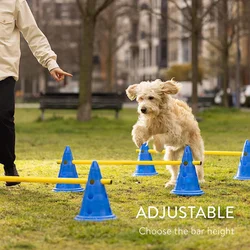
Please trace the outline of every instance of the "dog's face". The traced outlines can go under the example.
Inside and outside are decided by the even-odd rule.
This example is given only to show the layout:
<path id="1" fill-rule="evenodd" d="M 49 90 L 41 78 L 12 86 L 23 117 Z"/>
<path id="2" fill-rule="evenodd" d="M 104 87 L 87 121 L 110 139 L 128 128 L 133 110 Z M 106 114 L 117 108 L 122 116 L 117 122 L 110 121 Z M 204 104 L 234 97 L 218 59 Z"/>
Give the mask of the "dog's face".
<path id="1" fill-rule="evenodd" d="M 171 95 L 177 94 L 179 90 L 179 85 L 175 82 L 173 80 L 164 82 L 158 79 L 154 81 L 144 81 L 139 84 L 137 84 L 131 85 L 127 88 L 126 93 L 129 99 L 132 100 L 136 99 L 138 103 L 138 113 L 144 115 L 158 115 L 160 112 L 161 106 L 166 100 L 166 96 L 170 94 Z"/>

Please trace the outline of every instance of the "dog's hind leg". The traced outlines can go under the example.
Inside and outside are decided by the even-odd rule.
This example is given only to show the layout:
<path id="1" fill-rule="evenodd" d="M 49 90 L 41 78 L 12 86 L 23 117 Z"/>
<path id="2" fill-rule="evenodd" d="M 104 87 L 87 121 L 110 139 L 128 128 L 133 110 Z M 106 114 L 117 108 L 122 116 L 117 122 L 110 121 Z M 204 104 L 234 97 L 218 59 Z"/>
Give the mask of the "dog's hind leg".
<path id="1" fill-rule="evenodd" d="M 203 166 L 204 158 L 204 148 L 203 141 L 201 141 L 199 145 L 195 144 L 196 145 L 190 145 L 191 149 L 192 149 L 193 159 L 197 161 L 202 161 L 202 163 L 201 165 L 197 165 L 195 166 L 197 175 L 198 177 L 199 182 L 201 183 L 205 182 L 204 177 L 204 170 Z"/>
<path id="2" fill-rule="evenodd" d="M 183 151 L 183 148 L 178 148 L 180 149 L 174 150 L 174 149 L 170 147 L 166 147 L 166 152 L 164 158 L 164 160 L 174 161 L 178 160 L 180 156 Z M 169 170 L 171 174 L 171 178 L 170 181 L 165 184 L 165 187 L 167 187 L 175 185 L 176 183 L 177 175 L 178 177 L 179 166 L 173 165 L 167 165 L 167 169 Z"/>

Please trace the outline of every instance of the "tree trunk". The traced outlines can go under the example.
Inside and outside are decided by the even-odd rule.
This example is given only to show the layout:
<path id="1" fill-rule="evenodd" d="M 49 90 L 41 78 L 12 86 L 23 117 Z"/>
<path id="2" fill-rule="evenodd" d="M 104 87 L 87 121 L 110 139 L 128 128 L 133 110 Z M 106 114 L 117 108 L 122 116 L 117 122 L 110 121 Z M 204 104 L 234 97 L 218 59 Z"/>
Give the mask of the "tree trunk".
<path id="1" fill-rule="evenodd" d="M 113 27 L 110 27 L 108 35 L 108 44 L 107 61 L 107 88 L 108 92 L 111 92 L 113 89 L 113 79 L 114 81 L 113 74 L 113 66 L 114 68 L 113 59 L 113 46 L 116 46 L 113 43 L 113 36 L 114 30 L 113 32 Z"/>
<path id="2" fill-rule="evenodd" d="M 91 105 L 92 107 L 91 101 L 92 91 L 91 87 L 92 79 L 93 61 L 94 43 L 94 38 L 96 19 L 89 17 L 83 18 L 83 19 L 82 50 L 81 50 L 80 73 L 79 99 L 79 105 L 77 115 L 77 119 L 80 121 L 87 121 L 91 119 Z"/>
<path id="3" fill-rule="evenodd" d="M 198 66 L 199 38 L 198 17 L 197 19 L 198 11 L 198 1 L 200 0 L 192 0 L 192 36 L 191 34 L 192 42 L 192 110 L 195 116 L 198 112 L 198 97 L 197 93 L 198 77 Z"/>
<path id="4" fill-rule="evenodd" d="M 131 57 L 130 74 L 133 77 L 130 77 L 130 84 L 138 82 L 140 80 L 138 76 L 139 58 L 139 45 L 138 41 L 139 27 L 139 5 L 138 1 L 132 1 L 133 5 L 131 6 L 133 6 L 131 10 L 130 16 L 131 20 L 131 38 L 130 47 L 132 59 Z"/>
<path id="5" fill-rule="evenodd" d="M 228 48 L 224 48 L 223 50 L 222 61 L 223 77 L 222 81 L 223 95 L 223 106 L 225 107 L 229 107 L 228 94 L 227 92 L 229 79 L 229 68 L 228 63 L 229 57 L 228 52 Z"/>
<path id="6" fill-rule="evenodd" d="M 222 81 L 223 95 L 223 106 L 225 107 L 229 107 L 228 98 L 228 94 L 227 92 L 229 80 L 229 54 L 228 35 L 228 0 L 225 0 L 221 2 L 221 13 L 223 13 L 222 24 L 222 32 L 221 30 L 222 36 L 222 61 L 223 77 Z"/>

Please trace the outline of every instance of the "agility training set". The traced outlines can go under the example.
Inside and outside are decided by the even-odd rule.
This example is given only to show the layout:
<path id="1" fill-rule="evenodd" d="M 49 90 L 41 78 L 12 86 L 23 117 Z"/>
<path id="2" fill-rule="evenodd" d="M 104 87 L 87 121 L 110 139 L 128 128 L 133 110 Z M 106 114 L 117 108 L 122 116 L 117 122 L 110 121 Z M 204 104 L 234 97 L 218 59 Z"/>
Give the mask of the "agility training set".
<path id="1" fill-rule="evenodd" d="M 69 146 L 66 147 L 63 155 L 62 160 L 56 162 L 60 164 L 60 170 L 57 178 L 25 177 L 0 176 L 0 181 L 17 182 L 53 183 L 57 185 L 52 191 L 59 192 L 84 192 L 84 194 L 79 214 L 75 218 L 75 220 L 82 221 L 100 221 L 113 219 L 117 218 L 112 212 L 106 190 L 105 185 L 112 184 L 112 179 L 102 179 L 101 171 L 98 164 L 109 165 L 137 165 L 133 176 L 154 176 L 158 174 L 155 169 L 155 165 L 180 165 L 180 168 L 175 187 L 171 192 L 173 194 L 183 196 L 199 196 L 205 193 L 200 188 L 195 168 L 195 165 L 201 165 L 203 162 L 193 160 L 191 149 L 188 145 L 185 147 L 182 161 L 153 161 L 151 153 L 157 153 L 149 148 L 147 144 L 143 144 L 140 149 L 137 161 L 105 161 L 73 160 L 72 152 Z M 242 152 L 234 151 L 205 151 L 205 155 L 241 156 L 240 159 L 237 173 L 234 179 L 241 180 L 250 180 L 250 141 L 246 139 Z M 88 179 L 83 179 L 79 178 L 76 169 L 75 164 L 91 164 Z M 86 184 L 85 191 L 80 184 Z"/>

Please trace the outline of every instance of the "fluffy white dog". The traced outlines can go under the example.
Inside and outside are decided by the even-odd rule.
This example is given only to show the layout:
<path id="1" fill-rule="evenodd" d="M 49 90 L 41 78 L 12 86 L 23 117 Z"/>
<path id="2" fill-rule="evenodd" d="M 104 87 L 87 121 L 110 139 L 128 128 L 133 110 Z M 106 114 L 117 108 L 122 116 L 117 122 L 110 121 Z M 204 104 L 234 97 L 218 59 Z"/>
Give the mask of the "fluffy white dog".
<path id="1" fill-rule="evenodd" d="M 153 140 L 155 150 L 159 152 L 165 148 L 166 152 L 164 159 L 167 160 L 178 160 L 182 155 L 185 146 L 189 145 L 192 150 L 194 160 L 203 161 L 204 157 L 204 145 L 197 122 L 192 113 L 191 109 L 187 104 L 180 100 L 176 99 L 171 96 L 178 93 L 180 86 L 179 84 L 172 80 L 164 82 L 158 79 L 154 81 L 144 81 L 139 84 L 131 85 L 127 88 L 126 93 L 129 99 L 132 100 L 136 99 L 138 103 L 138 109 L 139 117 L 137 123 L 133 126 L 132 135 L 133 141 L 139 149 L 143 143 Z M 175 185 L 178 173 L 178 166 L 171 166 L 167 166 L 171 174 L 171 179 L 165 186 Z M 196 166 L 197 175 L 200 182 L 204 182 L 204 173 L 203 166 Z"/>

